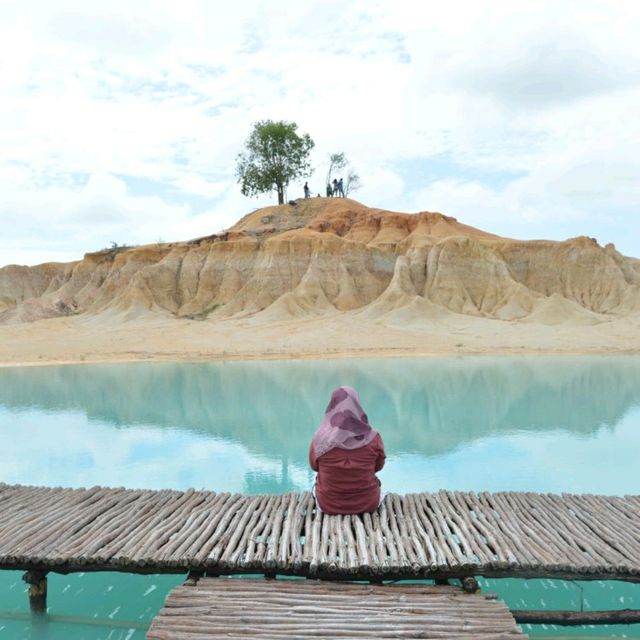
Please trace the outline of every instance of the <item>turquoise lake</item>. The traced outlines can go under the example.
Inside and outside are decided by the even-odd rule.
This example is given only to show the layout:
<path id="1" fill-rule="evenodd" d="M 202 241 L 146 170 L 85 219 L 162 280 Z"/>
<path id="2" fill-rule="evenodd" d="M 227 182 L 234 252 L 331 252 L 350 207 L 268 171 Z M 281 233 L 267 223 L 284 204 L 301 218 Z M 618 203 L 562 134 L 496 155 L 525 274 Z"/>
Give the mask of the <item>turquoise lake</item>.
<path id="1" fill-rule="evenodd" d="M 199 488 L 250 493 L 269 493 L 309 489 L 314 479 L 307 462 L 308 444 L 334 388 L 345 383 L 357 388 L 370 421 L 383 435 L 388 462 L 379 476 L 386 491 L 401 492 L 447 489 L 640 494 L 640 357 L 615 357 L 574 357 L 387 359 L 233 362 L 202 364 L 137 363 L 0 369 L 0 482 L 73 487 L 100 485 L 139 488 Z M 136 576 L 112 573 L 100 574 L 49 575 L 49 619 L 31 622 L 25 588 L 20 572 L 0 572 L 0 639 L 141 640 L 170 588 L 184 579 L 180 576 Z M 497 592 L 512 608 L 640 608 L 640 586 L 614 582 L 579 583 L 547 580 L 484 580 L 482 589 Z M 640 637 L 640 625 L 580 629 L 524 626 L 531 636 Z"/>

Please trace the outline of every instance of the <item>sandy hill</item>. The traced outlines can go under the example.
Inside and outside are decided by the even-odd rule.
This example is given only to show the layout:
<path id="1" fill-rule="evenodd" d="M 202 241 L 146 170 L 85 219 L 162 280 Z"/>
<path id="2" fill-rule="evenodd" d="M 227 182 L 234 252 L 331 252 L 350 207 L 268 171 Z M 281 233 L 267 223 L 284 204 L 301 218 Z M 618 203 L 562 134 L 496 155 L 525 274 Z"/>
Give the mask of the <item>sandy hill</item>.
<path id="1" fill-rule="evenodd" d="M 256 324 L 346 312 L 364 321 L 413 328 L 449 320 L 454 314 L 500 320 L 512 320 L 549 325 L 591 325 L 640 314 L 640 260 L 622 256 L 611 244 L 603 248 L 587 236 L 562 241 L 523 241 L 499 237 L 468 226 L 440 213 L 405 214 L 369 208 L 349 199 L 314 198 L 289 205 L 264 208 L 247 215 L 225 233 L 187 241 L 88 253 L 78 262 L 27 267 L 9 266 L 0 269 L 0 324 L 22 323 L 47 318 L 79 315 L 112 321 L 157 317 L 212 321 L 240 317 Z"/>

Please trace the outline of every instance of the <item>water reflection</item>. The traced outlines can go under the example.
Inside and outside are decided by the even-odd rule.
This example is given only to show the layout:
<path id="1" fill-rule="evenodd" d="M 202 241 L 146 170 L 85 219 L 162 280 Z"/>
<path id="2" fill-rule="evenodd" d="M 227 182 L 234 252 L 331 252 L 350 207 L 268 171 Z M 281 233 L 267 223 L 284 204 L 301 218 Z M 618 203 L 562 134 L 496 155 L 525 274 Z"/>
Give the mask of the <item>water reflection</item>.
<path id="1" fill-rule="evenodd" d="M 640 357 L 564 358 L 475 358 L 226 363 L 200 364 L 146 364 L 70 366 L 0 370 L 0 440 L 8 454 L 0 465 L 0 480 L 44 484 L 125 484 L 129 486 L 204 486 L 257 493 L 306 488 L 312 480 L 306 461 L 309 440 L 333 388 L 342 383 L 358 388 L 372 423 L 381 430 L 390 459 L 382 477 L 393 490 L 418 490 L 442 487 L 490 489 L 585 490 L 607 492 L 633 491 L 631 450 L 638 445 L 638 409 L 640 405 Z"/>
<path id="2" fill-rule="evenodd" d="M 297 458 L 306 446 L 306 439 L 295 436 L 313 431 L 332 389 L 340 383 L 357 387 L 373 421 L 384 431 L 386 440 L 397 451 L 420 451 L 426 454 L 439 454 L 477 437 L 520 430 L 542 431 L 559 428 L 588 435 L 602 426 L 614 427 L 631 407 L 640 405 L 640 358 L 626 358 L 432 359 L 333 361 L 223 363 L 186 365 L 154 364 L 103 365 L 0 369 L 0 406 L 7 408 L 37 408 L 49 411 L 79 410 L 88 417 L 120 427 L 148 425 L 191 429 L 242 442 L 259 453 L 278 455 L 284 452 Z"/>

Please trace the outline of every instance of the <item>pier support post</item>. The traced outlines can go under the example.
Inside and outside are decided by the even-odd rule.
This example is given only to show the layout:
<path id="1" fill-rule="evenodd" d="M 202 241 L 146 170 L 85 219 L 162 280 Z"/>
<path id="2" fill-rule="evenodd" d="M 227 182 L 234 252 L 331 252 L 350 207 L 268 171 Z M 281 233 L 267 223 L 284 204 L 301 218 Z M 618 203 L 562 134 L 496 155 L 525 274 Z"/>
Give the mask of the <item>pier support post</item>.
<path id="1" fill-rule="evenodd" d="M 35 570 L 28 570 L 23 576 L 23 580 L 29 585 L 28 594 L 31 613 L 46 613 L 47 607 L 47 572 Z"/>
<path id="2" fill-rule="evenodd" d="M 185 586 L 196 586 L 198 582 L 204 575 L 204 571 L 195 570 L 191 570 L 189 573 L 187 578 L 185 582 Z"/>
<path id="3" fill-rule="evenodd" d="M 462 587 L 465 592 L 472 594 L 480 591 L 480 587 L 475 577 L 471 576 L 468 576 L 462 579 Z"/>

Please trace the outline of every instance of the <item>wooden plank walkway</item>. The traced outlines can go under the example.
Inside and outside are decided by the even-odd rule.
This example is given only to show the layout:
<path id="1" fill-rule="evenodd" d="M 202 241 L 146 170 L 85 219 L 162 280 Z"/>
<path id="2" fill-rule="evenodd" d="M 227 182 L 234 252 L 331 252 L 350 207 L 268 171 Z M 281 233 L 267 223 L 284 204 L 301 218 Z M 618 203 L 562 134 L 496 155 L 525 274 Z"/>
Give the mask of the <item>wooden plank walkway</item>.
<path id="1" fill-rule="evenodd" d="M 369 638 L 471 638 L 482 640 L 525 638 L 505 604 L 478 594 L 467 594 L 453 587 L 429 587 L 414 585 L 393 585 L 377 586 L 347 583 L 338 584 L 306 580 L 239 580 L 219 578 L 204 578 L 196 586 L 178 586 L 168 595 L 164 607 L 153 621 L 147 634 L 147 640 L 202 640 L 216 638 L 259 638 L 263 640 L 287 640 L 291 638 L 339 638 L 343 640 Z"/>
<path id="2" fill-rule="evenodd" d="M 264 573 L 342 579 L 358 577 L 380 579 L 482 576 L 491 577 L 553 577 L 571 579 L 616 579 L 640 582 L 640 496 L 613 497 L 563 494 L 438 492 L 387 496 L 377 513 L 358 516 L 327 516 L 317 512 L 310 493 L 254 496 L 204 491 L 154 491 L 117 488 L 63 489 L 0 484 L 0 568 L 58 572 L 112 570 L 142 573 L 181 573 L 190 569 L 214 575 L 229 573 Z"/>

